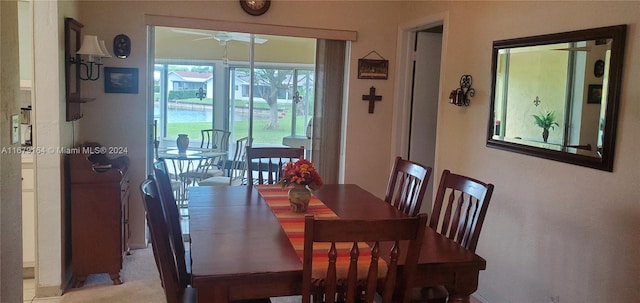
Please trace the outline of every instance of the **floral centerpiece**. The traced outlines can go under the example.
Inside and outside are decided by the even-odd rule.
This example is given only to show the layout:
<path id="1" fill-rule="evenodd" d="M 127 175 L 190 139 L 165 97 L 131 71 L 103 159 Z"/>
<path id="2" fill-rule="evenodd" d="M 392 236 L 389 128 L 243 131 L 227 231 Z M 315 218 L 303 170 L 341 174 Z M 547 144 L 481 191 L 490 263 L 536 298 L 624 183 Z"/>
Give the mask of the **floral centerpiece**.
<path id="1" fill-rule="evenodd" d="M 295 162 L 289 162 L 285 165 L 280 179 L 278 182 L 284 188 L 290 185 L 294 186 L 289 190 L 288 195 L 292 211 L 300 213 L 306 212 L 311 196 L 310 188 L 315 189 L 322 185 L 323 183 L 322 179 L 318 173 L 313 163 L 303 158 L 301 158 Z"/>

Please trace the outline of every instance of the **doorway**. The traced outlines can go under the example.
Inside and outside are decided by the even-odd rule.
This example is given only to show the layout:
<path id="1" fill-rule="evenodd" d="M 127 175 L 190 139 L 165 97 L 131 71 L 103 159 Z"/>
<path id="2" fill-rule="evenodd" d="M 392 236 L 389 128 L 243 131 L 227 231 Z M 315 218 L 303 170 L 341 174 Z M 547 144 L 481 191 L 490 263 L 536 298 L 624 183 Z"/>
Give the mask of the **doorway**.
<path id="1" fill-rule="evenodd" d="M 400 87 L 398 92 L 400 101 L 396 126 L 398 136 L 396 145 L 399 149 L 395 154 L 428 167 L 434 168 L 428 184 L 420 212 L 431 213 L 435 184 L 435 180 L 439 174 L 435 168 L 438 109 L 440 90 L 441 66 L 443 43 L 444 21 L 440 19 L 435 21 L 420 21 L 416 24 L 408 25 L 399 31 L 399 44 L 402 63 L 401 67 L 399 81 L 404 83 L 404 87 Z"/>

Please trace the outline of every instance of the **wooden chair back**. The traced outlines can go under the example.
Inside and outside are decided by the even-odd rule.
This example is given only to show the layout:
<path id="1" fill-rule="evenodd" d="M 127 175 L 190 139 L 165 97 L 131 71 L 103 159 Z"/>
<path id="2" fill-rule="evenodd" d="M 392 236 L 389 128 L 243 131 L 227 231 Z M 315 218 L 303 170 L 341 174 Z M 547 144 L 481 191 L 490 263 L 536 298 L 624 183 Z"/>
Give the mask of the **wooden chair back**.
<path id="1" fill-rule="evenodd" d="M 381 291 L 382 302 L 408 302 L 411 287 L 422 243 L 427 220 L 426 213 L 413 217 L 386 219 L 351 220 L 335 219 L 319 219 L 309 214 L 305 218 L 302 294 L 302 302 L 307 303 L 311 302 L 311 296 L 325 302 L 334 302 L 336 295 L 348 303 L 363 301 L 369 303 L 373 302 L 376 292 Z M 317 277 L 313 276 L 314 269 L 313 263 L 318 257 L 319 252 L 314 253 L 314 243 L 325 242 L 331 243 L 329 251 L 322 251 L 320 258 L 329 261 L 325 276 Z M 357 243 L 364 242 L 370 243 L 371 251 L 371 259 L 358 261 L 360 254 Z M 349 256 L 343 256 L 337 257 L 336 242 L 344 242 L 353 243 Z M 338 277 L 337 273 L 336 262 L 349 264 L 346 277 Z M 383 261 L 385 257 L 389 257 L 386 266 L 386 274 L 382 280 L 379 271 L 379 261 Z M 381 251 L 380 244 L 389 241 L 394 242 L 389 252 Z M 406 258 L 402 271 L 398 272 L 398 258 L 406 253 Z M 406 252 L 400 251 L 399 243 L 403 240 L 408 240 L 409 244 Z M 357 264 L 361 264 L 368 264 L 368 269 L 357 268 Z M 358 276 L 358 272 L 367 273 L 366 276 Z M 347 257 L 349 261 L 336 261 Z M 397 277 L 400 272 L 402 277 Z"/>
<path id="2" fill-rule="evenodd" d="M 189 267 L 185 258 L 186 254 L 182 230 L 180 223 L 180 216 L 177 204 L 172 192 L 171 185 L 168 175 L 160 169 L 154 168 L 155 180 L 158 190 L 163 214 L 166 224 L 171 247 L 176 259 L 176 266 L 180 284 L 185 287 L 190 284 Z"/>
<path id="3" fill-rule="evenodd" d="M 385 201 L 389 203 L 401 211 L 409 215 L 414 216 L 418 214 L 424 197 L 432 170 L 430 167 L 425 167 L 420 164 L 407 160 L 405 160 L 400 157 L 396 157 L 395 163 L 388 182 L 387 190 L 385 196 Z"/>
<path id="4" fill-rule="evenodd" d="M 281 175 L 284 165 L 288 162 L 296 161 L 298 159 L 304 156 L 304 148 L 270 147 L 255 147 L 247 146 L 246 151 L 246 156 L 248 184 L 250 187 L 254 184 L 273 184 L 277 183 Z"/>
<path id="5" fill-rule="evenodd" d="M 169 232 L 164 216 L 159 192 L 156 181 L 150 177 L 141 184 L 141 191 L 144 197 L 143 202 L 145 209 L 151 237 L 153 251 L 161 280 L 165 293 L 165 297 L 168 303 L 175 303 L 196 302 L 195 289 L 186 287 L 180 283 L 175 261 L 170 241 Z"/>
<path id="6" fill-rule="evenodd" d="M 220 129 L 202 129 L 201 132 L 201 143 L 200 147 L 203 148 L 224 151 L 229 151 L 229 138 L 231 133 L 228 131 Z"/>
<path id="7" fill-rule="evenodd" d="M 439 187 L 435 198 L 429 226 L 439 233 L 444 235 L 469 250 L 475 252 L 479 236 L 493 191 L 494 186 L 472 178 L 452 173 L 448 170 L 444 170 L 441 178 Z"/>

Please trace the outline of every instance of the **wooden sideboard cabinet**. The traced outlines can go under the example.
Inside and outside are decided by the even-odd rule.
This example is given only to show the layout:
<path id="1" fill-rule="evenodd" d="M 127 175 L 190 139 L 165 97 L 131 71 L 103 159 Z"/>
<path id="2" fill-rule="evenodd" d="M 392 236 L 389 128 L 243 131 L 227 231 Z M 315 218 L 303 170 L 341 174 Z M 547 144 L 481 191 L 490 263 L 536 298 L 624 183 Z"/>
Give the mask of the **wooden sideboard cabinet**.
<path id="1" fill-rule="evenodd" d="M 117 168 L 109 164 L 95 163 L 89 160 L 86 154 L 71 154 L 66 156 L 67 173 L 70 191 L 71 223 L 71 264 L 74 277 L 73 287 L 81 287 L 89 274 L 108 273 L 114 284 L 121 284 L 120 272 L 123 264 L 123 254 L 128 252 L 129 224 L 128 226 L 129 193 L 128 165 L 121 165 Z"/>

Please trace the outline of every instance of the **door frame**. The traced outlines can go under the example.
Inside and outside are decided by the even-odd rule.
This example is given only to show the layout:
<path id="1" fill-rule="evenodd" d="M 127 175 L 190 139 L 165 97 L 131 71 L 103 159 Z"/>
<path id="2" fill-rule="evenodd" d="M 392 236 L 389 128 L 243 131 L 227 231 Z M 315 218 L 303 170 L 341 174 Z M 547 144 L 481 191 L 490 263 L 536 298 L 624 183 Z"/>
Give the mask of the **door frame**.
<path id="1" fill-rule="evenodd" d="M 438 96 L 443 97 L 443 84 L 445 77 L 448 33 L 449 13 L 446 11 L 441 13 L 436 14 L 409 21 L 398 26 L 396 54 L 397 52 L 397 61 L 396 72 L 397 76 L 395 84 L 395 97 L 397 101 L 394 105 L 392 125 L 392 137 L 391 152 L 389 162 L 392 166 L 397 155 L 407 159 L 409 152 L 408 148 L 409 144 L 412 88 L 414 49 L 416 36 L 416 32 L 442 25 L 443 26 L 440 71 L 440 79 Z M 435 161 L 432 176 L 434 187 L 439 176 L 434 172 L 439 172 L 437 160 Z M 437 137 L 436 144 L 435 158 L 438 159 Z M 440 112 L 443 107 L 438 105 L 438 111 L 437 116 L 440 117 Z"/>

